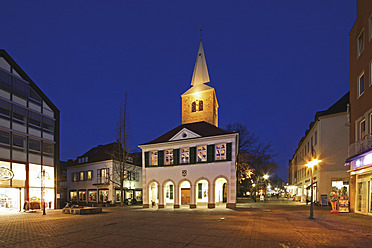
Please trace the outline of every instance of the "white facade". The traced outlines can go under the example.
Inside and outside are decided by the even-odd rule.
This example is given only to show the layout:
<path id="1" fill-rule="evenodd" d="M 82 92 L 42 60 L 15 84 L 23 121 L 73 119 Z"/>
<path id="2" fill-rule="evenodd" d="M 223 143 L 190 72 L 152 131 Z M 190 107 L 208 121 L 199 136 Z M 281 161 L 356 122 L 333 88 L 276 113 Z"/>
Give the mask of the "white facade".
<path id="1" fill-rule="evenodd" d="M 82 205 L 94 205 L 98 203 L 104 203 L 108 202 L 115 203 L 120 202 L 120 186 L 112 182 L 118 182 L 118 180 L 111 180 L 114 174 L 113 171 L 113 160 L 107 160 L 103 161 L 81 164 L 67 167 L 67 186 L 69 194 L 69 200 L 72 201 L 77 202 Z M 135 201 L 140 202 L 142 201 L 142 178 L 141 167 L 129 164 L 127 164 L 125 169 L 127 170 L 125 182 L 124 180 L 125 199 L 131 202 Z"/>
<path id="2" fill-rule="evenodd" d="M 142 152 L 143 190 L 143 207 L 149 207 L 156 204 L 160 209 L 168 205 L 177 208 L 181 205 L 188 205 L 192 208 L 199 206 L 206 206 L 212 208 L 221 203 L 226 203 L 226 207 L 234 207 L 236 203 L 236 175 L 237 133 L 207 137 L 200 137 L 188 139 L 174 140 L 171 138 L 169 142 L 141 145 Z M 151 166 L 151 161 L 146 166 L 146 154 L 156 151 L 178 150 L 186 148 L 197 147 L 212 145 L 216 149 L 217 144 L 231 144 L 231 151 L 226 151 L 231 153 L 231 160 L 216 161 L 216 152 L 214 152 L 214 162 L 197 162 L 195 157 L 195 163 L 192 162 L 191 153 L 189 158 L 190 162 L 186 164 L 181 164 L 181 156 L 174 158 L 180 160 L 178 165 Z M 170 185 L 173 185 L 173 189 L 170 193 Z M 186 199 L 188 193 L 190 199 Z"/>
<path id="3" fill-rule="evenodd" d="M 345 111 L 340 113 L 326 115 L 318 117 L 305 137 L 304 137 L 290 163 L 290 171 L 289 180 L 296 189 L 293 193 L 297 195 L 296 200 L 306 201 L 306 197 L 310 198 L 311 170 L 305 166 L 314 156 L 322 161 L 320 164 L 314 167 L 314 202 L 320 202 L 322 195 L 327 195 L 327 201 L 333 186 L 340 190 L 345 190 L 349 191 L 349 180 L 348 169 L 345 165 L 345 158 L 347 157 L 349 130 L 347 124 L 347 115 Z"/>

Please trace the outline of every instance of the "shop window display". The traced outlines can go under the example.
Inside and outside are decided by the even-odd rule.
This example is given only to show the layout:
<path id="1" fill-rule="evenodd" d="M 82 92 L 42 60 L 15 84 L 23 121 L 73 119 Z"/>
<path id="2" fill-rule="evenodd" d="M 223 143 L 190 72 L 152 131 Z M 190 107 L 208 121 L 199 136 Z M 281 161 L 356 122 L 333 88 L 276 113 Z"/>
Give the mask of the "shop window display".
<path id="1" fill-rule="evenodd" d="M 108 200 L 108 190 L 100 190 L 99 193 L 99 201 L 102 202 L 107 202 Z"/>
<path id="2" fill-rule="evenodd" d="M 86 202 L 86 191 L 79 191 L 79 202 Z"/>
<path id="3" fill-rule="evenodd" d="M 95 190 L 92 190 L 88 191 L 89 202 L 97 202 L 97 191 Z"/>

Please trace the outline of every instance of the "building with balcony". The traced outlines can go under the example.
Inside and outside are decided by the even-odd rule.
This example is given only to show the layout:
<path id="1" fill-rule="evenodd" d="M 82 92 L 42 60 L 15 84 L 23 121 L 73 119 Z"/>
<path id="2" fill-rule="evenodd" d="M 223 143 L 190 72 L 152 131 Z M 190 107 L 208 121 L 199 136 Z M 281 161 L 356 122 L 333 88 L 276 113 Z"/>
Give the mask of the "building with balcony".
<path id="1" fill-rule="evenodd" d="M 347 155 L 348 139 L 348 134 L 349 130 L 347 125 L 347 106 L 349 102 L 349 93 L 347 93 L 328 109 L 324 111 L 320 111 L 315 114 L 315 120 L 309 124 L 309 129 L 305 132 L 305 136 L 301 139 L 295 152 L 292 158 L 289 162 L 289 185 L 287 188 L 295 199 L 303 202 L 310 198 L 311 184 L 311 170 L 304 166 L 315 157 L 323 161 L 319 165 L 314 167 L 314 181 L 313 185 L 314 189 L 314 202 L 320 202 L 321 195 L 325 195 L 328 197 L 334 186 L 339 190 L 349 191 L 349 180 L 348 167 L 345 167 L 344 159 Z"/>
<path id="2" fill-rule="evenodd" d="M 59 120 L 60 112 L 52 102 L 9 55 L 5 50 L 0 49 L 0 178 L 0 211 L 4 210 L 21 211 L 26 202 L 37 203 L 32 206 L 39 206 L 44 198 L 47 208 L 54 208 L 58 200 L 56 196 L 55 189 L 56 168 L 59 162 Z"/>
<path id="3" fill-rule="evenodd" d="M 68 161 L 67 172 L 67 189 L 69 196 L 69 200 L 80 205 L 92 205 L 103 204 L 108 202 L 117 203 L 121 203 L 121 195 L 119 174 L 122 170 L 124 181 L 124 202 L 142 202 L 142 182 L 141 153 L 128 154 L 125 164 L 121 170 L 119 163 L 113 159 L 112 155 L 116 145 L 116 142 L 104 145 L 100 145 L 91 149 L 73 161 Z"/>
<path id="4" fill-rule="evenodd" d="M 350 41 L 350 133 L 348 157 L 346 161 L 350 166 L 350 186 L 351 190 L 350 199 L 350 209 L 358 213 L 372 214 L 372 204 L 370 198 L 372 191 L 372 95 L 372 1 L 366 0 L 357 0 L 357 19 L 349 35 Z"/>
<path id="5" fill-rule="evenodd" d="M 226 131 L 218 127 L 218 103 L 214 88 L 210 85 L 210 81 L 202 41 L 200 43 L 191 83 L 191 88 L 182 95 L 182 124 L 154 140 L 139 146 L 142 150 L 143 194 L 143 207 L 156 206 L 160 208 L 169 207 L 179 208 L 182 204 L 191 208 L 202 207 L 213 208 L 217 205 L 225 205 L 229 208 L 235 207 L 236 201 L 236 160 L 238 149 L 238 133 Z"/>

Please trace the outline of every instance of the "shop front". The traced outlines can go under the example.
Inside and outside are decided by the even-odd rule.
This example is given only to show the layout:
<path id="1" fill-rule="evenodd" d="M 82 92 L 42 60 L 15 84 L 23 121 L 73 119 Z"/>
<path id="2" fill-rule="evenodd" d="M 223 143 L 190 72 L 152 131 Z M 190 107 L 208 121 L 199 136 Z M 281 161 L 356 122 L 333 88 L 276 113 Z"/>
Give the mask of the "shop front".
<path id="1" fill-rule="evenodd" d="M 357 213 L 372 215 L 372 151 L 368 152 L 348 161 L 350 164 L 350 170 L 351 178 L 355 178 L 355 187 L 350 188 L 350 195 L 353 195 L 352 199 L 355 201 L 354 206 L 355 206 L 354 211 Z"/>
<path id="2" fill-rule="evenodd" d="M 36 210 L 41 208 L 44 199 L 46 209 L 54 208 L 55 195 L 54 184 L 54 167 L 48 166 L 44 166 L 33 164 L 26 164 L 2 161 L 0 161 L 0 211 L 17 212 L 23 211 L 26 208 L 30 208 L 30 210 Z"/>

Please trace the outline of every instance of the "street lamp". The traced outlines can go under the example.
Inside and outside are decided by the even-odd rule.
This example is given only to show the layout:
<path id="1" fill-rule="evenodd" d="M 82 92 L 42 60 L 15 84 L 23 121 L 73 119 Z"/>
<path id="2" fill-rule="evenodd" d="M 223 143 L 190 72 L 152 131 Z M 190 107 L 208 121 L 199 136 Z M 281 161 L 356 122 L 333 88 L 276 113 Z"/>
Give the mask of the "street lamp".
<path id="1" fill-rule="evenodd" d="M 314 166 L 318 165 L 323 160 L 319 160 L 316 158 L 314 159 L 313 159 L 306 164 L 305 165 L 306 167 L 311 168 L 311 202 L 310 211 L 310 215 L 309 219 L 314 219 L 313 213 L 314 211 L 313 193 L 313 170 Z"/>
<path id="2" fill-rule="evenodd" d="M 46 175 L 48 178 L 46 179 L 50 179 L 48 173 L 44 170 L 46 169 L 42 169 L 42 170 L 39 174 L 37 178 L 41 180 L 41 200 L 43 212 L 43 215 L 46 215 L 45 206 L 45 185 Z"/>

